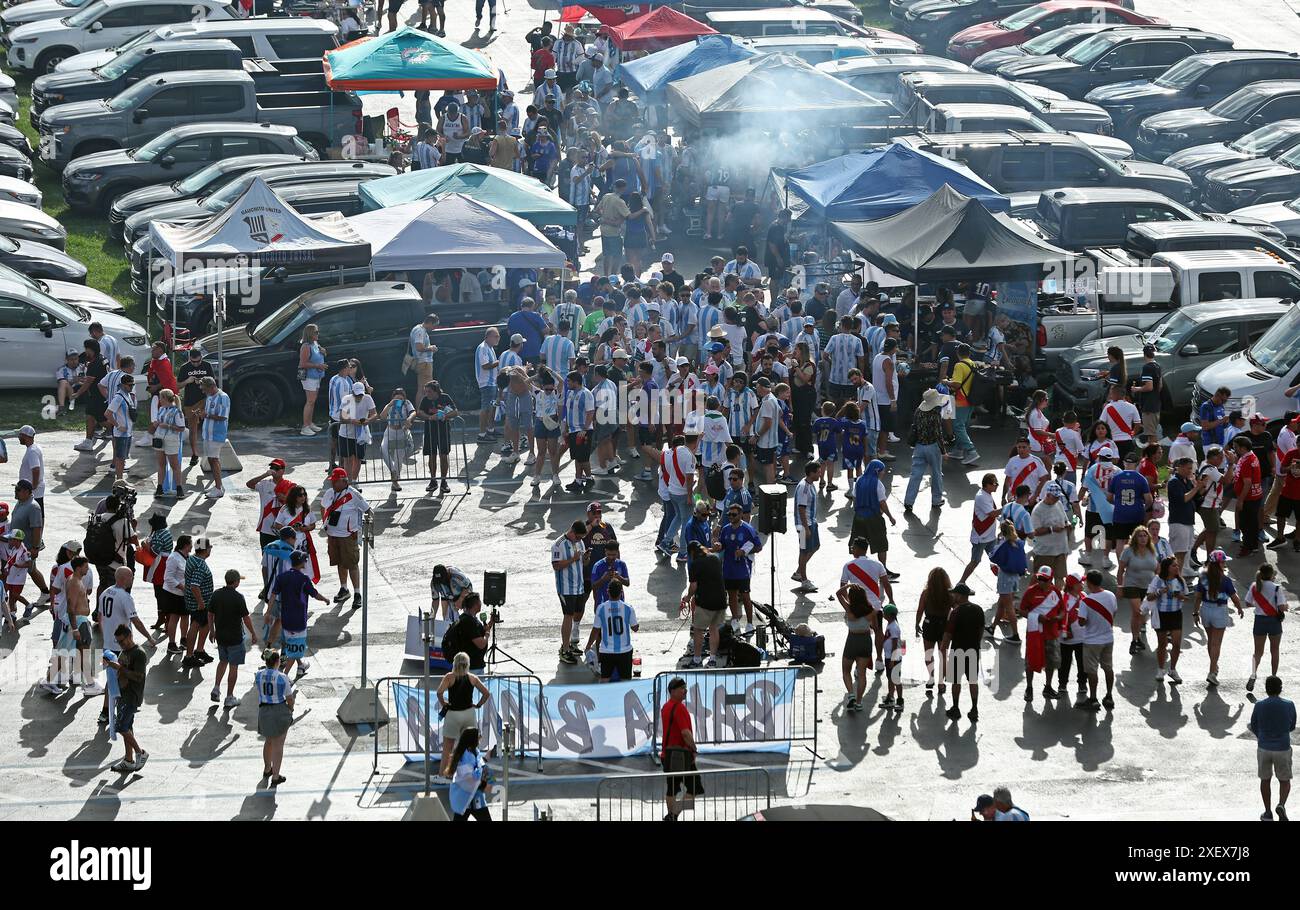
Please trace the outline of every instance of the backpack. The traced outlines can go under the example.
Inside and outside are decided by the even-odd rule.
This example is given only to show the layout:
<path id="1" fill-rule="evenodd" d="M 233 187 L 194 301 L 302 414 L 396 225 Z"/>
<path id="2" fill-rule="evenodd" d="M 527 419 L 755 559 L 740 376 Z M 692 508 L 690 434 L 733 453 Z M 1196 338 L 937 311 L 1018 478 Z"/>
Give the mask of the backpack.
<path id="1" fill-rule="evenodd" d="M 705 471 L 705 488 L 708 494 L 715 502 L 723 500 L 726 494 L 725 481 L 722 466 L 718 464 L 712 464 Z"/>
<path id="2" fill-rule="evenodd" d="M 113 525 L 120 516 L 108 513 L 101 513 L 91 517 L 83 543 L 83 554 L 92 565 L 100 566 L 110 564 L 118 558 L 118 547 Z"/>
<path id="3" fill-rule="evenodd" d="M 463 649 L 460 647 L 458 625 L 459 627 L 459 616 L 455 621 L 451 622 L 443 636 L 441 643 L 441 648 L 444 660 L 450 663 L 453 657 Z"/>

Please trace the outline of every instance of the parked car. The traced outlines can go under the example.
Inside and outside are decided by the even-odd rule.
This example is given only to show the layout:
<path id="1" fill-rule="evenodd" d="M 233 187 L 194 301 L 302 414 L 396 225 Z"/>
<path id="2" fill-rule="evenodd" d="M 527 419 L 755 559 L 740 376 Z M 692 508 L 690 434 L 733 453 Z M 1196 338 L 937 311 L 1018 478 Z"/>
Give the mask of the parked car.
<path id="1" fill-rule="evenodd" d="M 106 332 L 119 339 L 119 353 L 132 355 L 138 363 L 144 364 L 150 358 L 149 343 L 145 330 L 133 321 L 109 312 L 83 310 L 57 300 L 29 282 L 0 279 L 0 351 L 3 355 L 5 368 L 0 371 L 0 388 L 11 389 L 49 388 L 54 368 L 63 362 L 66 351 L 70 348 L 80 349 L 91 321 L 100 321 Z"/>
<path id="2" fill-rule="evenodd" d="M 87 272 L 86 266 L 64 252 L 46 244 L 0 236 L 0 264 L 6 265 L 32 278 L 52 279 L 85 284 Z"/>
<path id="3" fill-rule="evenodd" d="M 99 152 L 77 158 L 64 169 L 62 179 L 65 200 L 73 209 L 106 211 L 118 195 L 171 178 L 182 179 L 220 159 L 256 155 L 277 154 L 311 160 L 317 160 L 317 152 L 299 137 L 294 127 L 265 123 L 218 122 L 177 125 L 137 148 Z"/>
<path id="4" fill-rule="evenodd" d="M 53 169 L 60 170 L 71 160 L 95 152 L 136 146 L 174 127 L 193 122 L 219 122 L 270 123 L 293 127 L 301 138 L 319 151 L 326 148 L 334 137 L 361 132 L 361 101 L 354 93 L 327 91 L 323 77 L 318 77 L 320 90 L 304 91 L 296 80 L 294 91 L 278 91 L 274 80 L 262 87 L 245 71 L 204 70 L 165 73 L 137 83 L 108 101 L 77 102 L 49 107 L 40 117 L 40 161 Z"/>
<path id="5" fill-rule="evenodd" d="M 14 28 L 25 23 L 66 17 L 87 4 L 91 0 L 27 0 L 5 8 L 0 14 L 0 33 L 8 32 Z"/>
<path id="6" fill-rule="evenodd" d="M 43 200 L 43 196 L 40 190 L 32 183 L 7 176 L 0 176 L 0 200 L 19 203 L 41 210 Z"/>
<path id="7" fill-rule="evenodd" d="M 859 59 L 894 53 L 909 54 L 914 51 L 914 44 L 910 41 L 902 44 L 865 38 L 814 35 L 810 36 L 777 36 L 745 39 L 744 43 L 760 53 L 778 53 L 794 55 L 814 66 L 828 62 Z"/>
<path id="8" fill-rule="evenodd" d="M 957 134 L 904 137 L 895 140 L 940 156 L 960 161 L 1001 192 L 1007 193 L 1067 187 L 1128 187 L 1154 190 L 1180 202 L 1187 202 L 1191 193 L 1191 183 L 1180 171 L 1160 165 L 1132 160 L 1114 161 L 1071 135 L 1057 133 L 1016 133 Z"/>
<path id="9" fill-rule="evenodd" d="M 1192 29 L 1167 27 L 1120 28 L 1097 34 L 1058 55 L 1027 57 L 1008 63 L 999 69 L 999 75 L 1018 82 L 1035 84 L 1060 91 L 1072 98 L 1084 98 L 1089 91 L 1104 85 L 1158 77 L 1174 64 L 1194 54 L 1231 49 L 1234 42 L 1225 36 Z"/>
<path id="10" fill-rule="evenodd" d="M 120 315 L 125 314 L 125 307 L 109 295 L 86 285 L 49 279 L 35 279 L 0 263 L 0 284 L 9 281 L 25 283 L 42 292 L 73 307 L 89 311 L 114 313 Z"/>
<path id="11" fill-rule="evenodd" d="M 0 123 L 0 143 L 8 146 L 19 152 L 28 158 L 32 157 L 32 150 L 30 142 L 25 134 L 17 126 L 7 123 Z"/>
<path id="12" fill-rule="evenodd" d="M 1144 345 L 1151 344 L 1156 348 L 1155 360 L 1163 370 L 1163 394 L 1162 410 L 1167 422 L 1179 422 L 1191 404 L 1196 378 L 1206 368 L 1228 356 L 1244 350 L 1259 339 L 1292 308 L 1290 302 L 1271 298 L 1238 300 L 1191 304 L 1169 312 L 1145 333 L 1114 336 L 1083 343 L 1062 355 L 1053 395 L 1056 401 L 1099 401 L 1104 393 L 1104 383 L 1099 377 L 1107 365 L 1108 348 L 1119 347 L 1131 376 L 1141 371 Z"/>
<path id="13" fill-rule="evenodd" d="M 1036 115 L 1022 108 L 1005 105 L 965 104 L 941 104 L 932 106 L 926 118 L 925 131 L 931 133 L 1024 131 L 1029 132 L 1060 132 Z M 1124 160 L 1132 157 L 1133 151 L 1130 145 L 1117 137 L 1073 131 L 1068 133 L 1114 160 Z"/>
<path id="14" fill-rule="evenodd" d="M 11 146 L 0 143 L 0 176 L 12 177 L 22 181 L 29 181 L 34 173 L 34 169 L 31 159 L 25 154 Z"/>
<path id="15" fill-rule="evenodd" d="M 932 104 L 953 103 L 1003 104 L 1020 107 L 1035 114 L 1058 130 L 1075 130 L 1106 135 L 1113 131 L 1109 115 L 1098 106 L 1068 99 L 1048 90 L 1030 89 L 997 77 L 980 73 L 914 73 L 900 77 L 899 89 L 893 104 L 905 116 L 920 98 Z"/>
<path id="16" fill-rule="evenodd" d="M 1151 161 L 1162 161 L 1179 150 L 1207 142 L 1235 139 L 1257 128 L 1279 120 L 1300 117 L 1300 79 L 1292 80 L 1274 80 L 1253 83 L 1210 106 L 1187 108 L 1151 115 L 1143 120 L 1133 143 L 1136 154 Z"/>
<path id="17" fill-rule="evenodd" d="M 824 10 L 796 5 L 750 10 L 707 11 L 702 20 L 719 32 L 740 37 L 755 38 L 769 36 L 813 36 L 817 35 L 855 37 L 887 41 L 897 46 L 904 46 L 913 52 L 919 52 L 919 46 L 907 37 L 887 30 L 855 25 Z"/>
<path id="18" fill-rule="evenodd" d="M 193 199 L 210 194 L 247 171 L 287 164 L 296 164 L 315 159 L 294 155 L 243 155 L 214 162 L 182 180 L 145 186 L 118 196 L 109 207 L 109 233 L 115 239 L 121 242 L 124 223 L 130 215 L 156 205 Z"/>
<path id="19" fill-rule="evenodd" d="M 66 247 L 67 230 L 54 218 L 43 211 L 19 202 L 0 201 L 0 236 L 21 240 L 34 241 L 51 246 L 61 251 Z"/>
<path id="20" fill-rule="evenodd" d="M 1234 210 L 1231 214 L 1235 216 L 1247 217 L 1266 221 L 1284 233 L 1290 244 L 1300 246 L 1300 197 L 1284 202 L 1278 202 L 1247 206 Z"/>
<path id="21" fill-rule="evenodd" d="M 1201 200 L 1206 207 L 1219 211 L 1235 212 L 1245 206 L 1288 201 L 1300 195 L 1300 145 L 1294 145 L 1290 149 L 1274 157 L 1243 161 L 1218 168 L 1206 173 Z"/>
<path id="22" fill-rule="evenodd" d="M 1231 165 L 1275 157 L 1300 144 L 1300 117 L 1275 122 L 1259 128 L 1229 142 L 1212 142 L 1184 149 L 1166 158 L 1163 163 L 1181 170 L 1193 180 L 1198 196 L 1204 191 L 1205 175 L 1214 170 Z"/>
<path id="23" fill-rule="evenodd" d="M 78 53 L 116 46 L 157 26 L 203 19 L 214 20 L 239 18 L 234 6 L 222 0 L 95 0 L 65 18 L 44 20 L 20 25 L 0 38 L 8 52 L 7 58 L 10 68 L 40 75 L 51 71 L 63 60 Z"/>
<path id="24" fill-rule="evenodd" d="M 1130 140 L 1143 119 L 1150 115 L 1174 109 L 1213 104 L 1244 86 L 1265 79 L 1300 79 L 1300 54 L 1265 50 L 1233 50 L 1195 54 L 1180 61 L 1154 79 L 1117 83 L 1093 89 L 1084 96 L 1085 100 L 1101 106 L 1111 115 L 1117 134 Z"/>
<path id="25" fill-rule="evenodd" d="M 1046 31 L 1021 43 L 984 52 L 972 61 L 971 67 L 979 72 L 1001 75 L 1000 69 L 1003 65 L 1029 57 L 1060 54 L 1097 33 L 1121 27 L 1111 23 L 1084 22 L 1064 26 Z"/>
<path id="26" fill-rule="evenodd" d="M 279 65 L 307 60 L 318 71 L 324 53 L 338 46 L 338 28 L 334 23 L 321 19 L 297 17 L 277 18 L 254 17 L 247 19 L 220 19 L 212 21 L 186 21 L 156 27 L 114 47 L 78 54 L 64 60 L 55 67 L 56 73 L 94 69 L 108 64 L 120 54 L 144 45 L 163 43 L 174 40 L 205 39 L 224 39 L 232 41 L 241 51 L 246 59 L 263 59 Z"/>
<path id="27" fill-rule="evenodd" d="M 1232 394 L 1224 406 L 1230 409 L 1249 408 L 1265 417 L 1274 429 L 1288 412 L 1294 410 L 1294 398 L 1286 394 L 1288 389 L 1300 381 L 1300 305 L 1293 304 L 1269 329 L 1244 351 L 1226 357 L 1205 368 L 1196 378 L 1191 405 L 1193 420 L 1201 405 L 1219 388 L 1229 388 Z"/>
<path id="28" fill-rule="evenodd" d="M 987 51 L 1020 44 L 1029 39 L 1065 25 L 1089 22 L 1112 23 L 1149 26 L 1168 24 L 1163 19 L 1139 14 L 1131 10 L 1103 0 L 1045 0 L 998 20 L 972 25 L 954 34 L 949 41 L 947 48 L 949 55 L 969 63 Z"/>
<path id="29" fill-rule="evenodd" d="M 943 51 L 953 35 L 972 25 L 998 20 L 1036 4 L 1019 0 L 921 0 L 912 4 L 903 12 L 902 31 L 919 42 L 929 51 Z M 1133 6 L 1132 0 L 1120 0 L 1119 5 L 1130 10 Z M 891 18 L 893 15 L 893 0 L 891 0 Z"/>
<path id="30" fill-rule="evenodd" d="M 900 75 L 914 72 L 970 72 L 969 68 L 964 64 L 937 56 L 912 54 L 890 55 L 853 58 L 819 64 L 817 68 L 872 96 L 887 100 L 895 97 L 898 90 Z"/>
<path id="31" fill-rule="evenodd" d="M 245 171 L 237 178 L 227 182 L 218 190 L 207 195 L 190 199 L 177 199 L 139 211 L 127 217 L 122 227 L 124 242 L 130 245 L 147 232 L 150 221 L 180 221 L 205 219 L 222 210 L 240 196 L 257 176 L 278 192 L 287 187 L 346 179 L 361 180 L 392 176 L 398 172 L 388 163 L 340 160 L 331 160 L 280 165 Z"/>
<path id="32" fill-rule="evenodd" d="M 16 112 L 19 106 L 19 102 L 16 89 L 16 84 L 13 78 L 6 74 L 0 73 L 0 103 L 6 106 Z"/>

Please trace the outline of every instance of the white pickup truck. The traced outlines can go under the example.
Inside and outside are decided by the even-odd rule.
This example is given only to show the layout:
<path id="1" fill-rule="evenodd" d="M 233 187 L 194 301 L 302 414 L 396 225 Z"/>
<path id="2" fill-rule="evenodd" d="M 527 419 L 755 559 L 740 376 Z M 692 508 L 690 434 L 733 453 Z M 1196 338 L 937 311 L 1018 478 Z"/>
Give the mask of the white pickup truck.
<path id="1" fill-rule="evenodd" d="M 1064 288 L 1045 287 L 1043 291 L 1056 291 L 1067 302 L 1040 308 L 1038 372 L 1053 373 L 1059 365 L 1062 352 L 1088 341 L 1145 332 L 1171 310 L 1188 303 L 1255 298 L 1281 298 L 1300 301 L 1300 272 L 1266 252 L 1255 250 L 1214 250 L 1156 253 L 1146 265 L 1123 265 L 1100 250 L 1089 250 L 1086 254 L 1096 266 L 1095 273 Z"/>

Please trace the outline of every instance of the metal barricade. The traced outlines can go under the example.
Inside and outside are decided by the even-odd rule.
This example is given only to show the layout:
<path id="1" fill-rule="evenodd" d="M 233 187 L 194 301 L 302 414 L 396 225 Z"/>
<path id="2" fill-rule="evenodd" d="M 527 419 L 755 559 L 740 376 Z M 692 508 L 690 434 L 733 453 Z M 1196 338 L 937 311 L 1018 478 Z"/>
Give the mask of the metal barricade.
<path id="1" fill-rule="evenodd" d="M 692 732 L 697 745 L 732 745 L 800 742 L 816 755 L 819 724 L 817 674 L 812 668 L 802 664 L 781 667 L 696 669 L 660 672 L 653 679 L 652 732 L 651 742 L 653 759 L 658 762 L 661 749 L 661 707 L 668 698 L 668 682 L 677 676 L 688 682 L 686 704 L 692 720 Z M 794 673 L 791 690 L 786 701 L 777 674 Z"/>
<path id="2" fill-rule="evenodd" d="M 366 459 L 361 462 L 355 483 L 359 485 L 397 482 L 422 488 L 432 481 L 436 482 L 442 478 L 439 453 L 428 455 L 424 454 L 425 422 L 417 417 L 410 431 L 394 431 L 384 426 L 372 431 L 373 441 L 367 447 Z M 469 491 L 471 481 L 465 422 L 460 416 L 444 421 L 449 424 L 450 446 L 446 479 L 464 485 L 465 492 Z"/>
<path id="3" fill-rule="evenodd" d="M 542 771 L 541 721 L 544 702 L 543 685 L 538 677 L 524 674 L 498 674 L 479 677 L 491 688 L 498 687 L 496 696 L 478 711 L 478 725 L 485 741 L 493 751 L 500 746 L 502 723 L 509 722 L 515 726 L 516 738 L 514 753 L 523 765 L 528 756 L 535 755 L 537 771 Z M 376 682 L 376 717 L 372 771 L 376 771 L 382 755 L 421 755 L 424 751 L 424 738 L 428 732 L 422 676 L 383 677 Z M 431 676 L 428 697 L 429 713 L 436 717 L 439 707 L 435 688 L 441 677 Z M 440 739 L 430 743 L 430 755 L 441 757 L 442 744 Z M 381 708 L 387 712 L 388 722 L 380 726 Z M 409 694 L 398 693 L 395 687 L 400 685 L 413 691 Z M 399 697 L 407 700 L 399 706 Z"/>
<path id="4" fill-rule="evenodd" d="M 733 821 L 771 807 L 772 787 L 771 776 L 767 769 L 756 767 L 698 770 L 688 774 L 698 775 L 703 792 L 695 796 L 688 807 L 680 813 L 679 820 L 713 821 Z M 602 778 L 597 784 L 596 821 L 657 821 L 663 817 L 665 810 L 665 797 L 670 781 L 687 775 L 662 772 L 640 774 L 618 775 Z M 684 787 L 677 787 L 680 795 Z"/>

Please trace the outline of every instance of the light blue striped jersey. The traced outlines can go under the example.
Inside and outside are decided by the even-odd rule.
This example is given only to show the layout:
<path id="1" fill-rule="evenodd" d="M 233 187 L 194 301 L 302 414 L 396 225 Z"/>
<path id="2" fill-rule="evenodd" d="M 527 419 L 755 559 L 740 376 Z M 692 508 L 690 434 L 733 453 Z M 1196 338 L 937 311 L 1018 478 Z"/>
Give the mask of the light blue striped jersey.
<path id="1" fill-rule="evenodd" d="M 850 384 L 849 372 L 858 366 L 857 360 L 863 357 L 863 349 L 861 339 L 850 333 L 841 332 L 834 335 L 827 341 L 825 352 L 830 360 L 828 378 L 830 382 L 842 385 Z"/>
<path id="2" fill-rule="evenodd" d="M 227 437 L 231 402 L 229 396 L 223 391 L 218 390 L 214 395 L 206 396 L 204 402 L 204 419 L 202 423 L 201 438 L 206 441 L 215 442 L 224 442 Z M 223 420 L 212 420 L 213 417 L 227 418 Z"/>
<path id="3" fill-rule="evenodd" d="M 802 505 L 806 510 L 808 524 L 813 526 L 817 525 L 817 485 L 805 479 L 800 481 L 796 487 L 794 498 L 795 520 L 796 526 L 800 526 L 799 509 Z"/>
<path id="4" fill-rule="evenodd" d="M 510 349 L 508 349 L 500 356 L 499 369 L 503 369 L 511 367 L 524 367 L 524 362 L 522 356 Z"/>
<path id="5" fill-rule="evenodd" d="M 259 704 L 280 704 L 285 702 L 291 690 L 291 684 L 287 675 L 277 669 L 269 667 L 264 667 L 255 673 L 255 687 L 258 696 Z"/>
<path id="6" fill-rule="evenodd" d="M 567 375 L 570 363 L 575 356 L 574 342 L 567 336 L 558 334 L 545 337 L 540 348 L 540 356 L 549 370 L 561 379 Z"/>
<path id="7" fill-rule="evenodd" d="M 703 301 L 699 306 L 697 321 L 697 342 L 701 348 L 701 353 L 704 354 L 703 347 L 709 343 L 708 331 L 721 322 L 721 310 L 717 307 L 711 305 Z"/>
<path id="8" fill-rule="evenodd" d="M 584 593 L 585 583 L 583 561 L 579 558 L 563 569 L 554 570 L 557 593 L 561 595 L 580 595 Z M 552 562 L 569 559 L 576 554 L 585 553 L 585 545 L 581 540 L 572 541 L 567 534 L 560 537 L 553 546 L 551 556 Z"/>
<path id="9" fill-rule="evenodd" d="M 636 615 L 632 607 L 622 600 L 606 600 L 595 609 L 595 621 L 601 632 L 601 639 L 599 643 L 599 653 L 622 654 L 633 650 L 631 634 L 633 625 L 637 625 Z"/>
<path id="10" fill-rule="evenodd" d="M 870 326 L 863 334 L 867 344 L 868 352 L 868 357 L 873 359 L 877 354 L 881 353 L 886 336 L 886 329 L 882 326 Z"/>
<path id="11" fill-rule="evenodd" d="M 1014 500 L 1004 506 L 1001 512 L 1001 519 L 1011 522 L 1018 534 L 1024 537 L 1033 533 L 1032 523 L 1029 511 L 1022 505 Z"/>
<path id="12" fill-rule="evenodd" d="M 752 424 L 748 429 L 744 428 L 758 404 L 757 395 L 749 388 L 738 390 L 733 388 L 728 395 L 726 403 L 728 409 L 730 429 L 733 439 L 751 435 L 754 431 Z"/>
<path id="13" fill-rule="evenodd" d="M 343 397 L 351 393 L 352 378 L 337 374 L 330 379 L 328 390 L 328 410 L 330 419 L 337 421 L 340 417 Z"/>
<path id="14" fill-rule="evenodd" d="M 130 438 L 134 432 L 130 414 L 130 410 L 136 407 L 136 398 L 134 394 L 120 389 L 110 400 L 107 410 L 112 415 L 114 422 L 112 429 L 112 435 L 117 438 Z M 205 422 L 204 426 L 205 432 L 207 427 Z"/>
<path id="15" fill-rule="evenodd" d="M 478 345 L 475 352 L 475 361 L 474 365 L 476 382 L 479 388 L 495 387 L 500 365 L 490 367 L 487 365 L 496 363 L 498 359 L 494 347 L 485 340 Z"/>
<path id="16" fill-rule="evenodd" d="M 567 389 L 564 404 L 564 413 L 567 432 L 576 433 L 590 428 L 587 415 L 595 410 L 595 400 L 591 391 L 584 388 L 579 390 Z"/>

